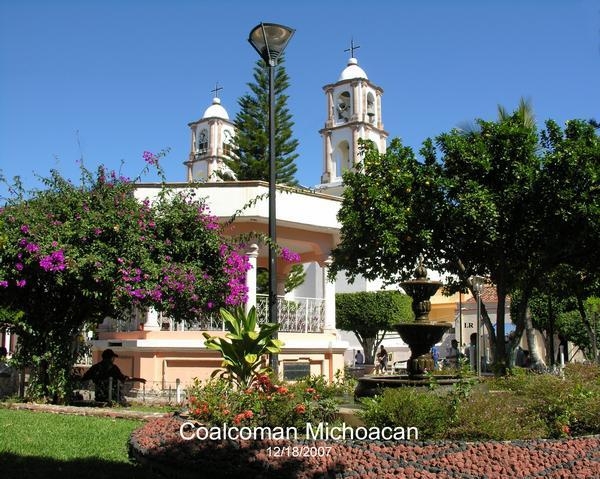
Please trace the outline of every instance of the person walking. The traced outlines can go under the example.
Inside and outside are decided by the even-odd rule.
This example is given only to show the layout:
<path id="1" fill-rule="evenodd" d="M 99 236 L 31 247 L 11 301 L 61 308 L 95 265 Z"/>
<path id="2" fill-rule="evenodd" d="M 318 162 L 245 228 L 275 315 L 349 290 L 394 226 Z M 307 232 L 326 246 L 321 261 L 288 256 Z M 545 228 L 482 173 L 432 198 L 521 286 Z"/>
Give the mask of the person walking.
<path id="1" fill-rule="evenodd" d="M 386 350 L 382 344 L 380 348 L 379 352 L 377 356 L 378 364 L 378 373 L 383 374 L 387 371 L 388 355 L 387 351 Z"/>

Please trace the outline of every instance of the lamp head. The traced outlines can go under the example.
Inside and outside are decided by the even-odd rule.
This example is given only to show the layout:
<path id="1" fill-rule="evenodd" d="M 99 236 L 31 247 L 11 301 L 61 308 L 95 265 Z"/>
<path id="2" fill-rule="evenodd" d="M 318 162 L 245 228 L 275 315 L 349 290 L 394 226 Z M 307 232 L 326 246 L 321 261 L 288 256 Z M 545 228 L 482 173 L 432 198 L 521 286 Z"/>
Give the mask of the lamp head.
<path id="1" fill-rule="evenodd" d="M 473 276 L 471 279 L 472 286 L 474 291 L 479 294 L 483 291 L 483 287 L 485 279 L 484 277 L 478 276 Z"/>
<path id="2" fill-rule="evenodd" d="M 294 29 L 283 25 L 271 23 L 261 23 L 253 28 L 249 35 L 248 41 L 258 53 L 261 58 L 270 66 L 276 65 L 278 57 L 282 54 L 295 31 Z"/>

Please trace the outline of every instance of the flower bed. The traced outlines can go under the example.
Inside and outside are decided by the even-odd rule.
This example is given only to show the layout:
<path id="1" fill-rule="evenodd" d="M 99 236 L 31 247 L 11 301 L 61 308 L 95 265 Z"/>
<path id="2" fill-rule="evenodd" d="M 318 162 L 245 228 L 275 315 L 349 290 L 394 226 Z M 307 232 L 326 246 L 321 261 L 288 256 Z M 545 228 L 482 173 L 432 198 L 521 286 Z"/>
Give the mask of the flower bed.
<path id="1" fill-rule="evenodd" d="M 133 458 L 157 469 L 167 477 L 198 478 L 200 471 L 210 471 L 211 478 L 229 477 L 278 478 L 343 478 L 347 477 L 370 478 L 425 478 L 485 477 L 492 479 L 535 477 L 556 478 L 600 478 L 600 436 L 559 440 L 544 440 L 472 443 L 456 441 L 422 442 L 369 441 L 243 440 L 184 440 L 180 433 L 182 418 L 174 417 L 153 419 L 133 433 L 130 439 L 130 452 Z"/>

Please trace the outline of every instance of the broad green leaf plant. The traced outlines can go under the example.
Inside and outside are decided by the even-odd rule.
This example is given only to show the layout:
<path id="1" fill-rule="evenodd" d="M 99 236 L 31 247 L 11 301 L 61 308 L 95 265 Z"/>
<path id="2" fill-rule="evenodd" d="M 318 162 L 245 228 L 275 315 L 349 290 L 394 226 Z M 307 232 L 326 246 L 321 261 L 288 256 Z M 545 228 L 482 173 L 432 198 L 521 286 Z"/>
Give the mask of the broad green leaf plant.
<path id="1" fill-rule="evenodd" d="M 212 376 L 218 375 L 231 381 L 239 387 L 244 389 L 250 386 L 257 375 L 265 373 L 268 369 L 263 356 L 270 353 L 276 354 L 280 352 L 283 344 L 280 340 L 273 338 L 273 334 L 278 330 L 279 325 L 272 323 L 257 323 L 256 310 L 253 306 L 247 314 L 240 306 L 230 311 L 223 308 L 219 311 L 228 332 L 224 337 L 211 336 L 207 333 L 202 333 L 206 339 L 205 344 L 208 349 L 219 351 L 223 358 L 222 366 L 225 370 L 216 370 Z"/>

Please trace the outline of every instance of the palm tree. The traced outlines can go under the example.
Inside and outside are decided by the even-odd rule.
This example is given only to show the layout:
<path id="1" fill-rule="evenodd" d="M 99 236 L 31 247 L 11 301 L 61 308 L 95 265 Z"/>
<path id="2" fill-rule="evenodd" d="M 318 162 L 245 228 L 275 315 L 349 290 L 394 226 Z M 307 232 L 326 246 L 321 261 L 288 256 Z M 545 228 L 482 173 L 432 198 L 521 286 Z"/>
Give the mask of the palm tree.
<path id="1" fill-rule="evenodd" d="M 516 115 L 520 119 L 524 126 L 531 128 L 535 127 L 535 117 L 531 100 L 521 97 L 517 109 L 511 113 L 502 105 L 498 104 L 497 106 L 498 120 L 500 122 L 508 120 L 511 117 Z M 481 126 L 478 120 L 470 121 L 461 122 L 457 127 L 457 129 L 466 135 L 473 133 L 479 133 L 481 130 Z"/>

